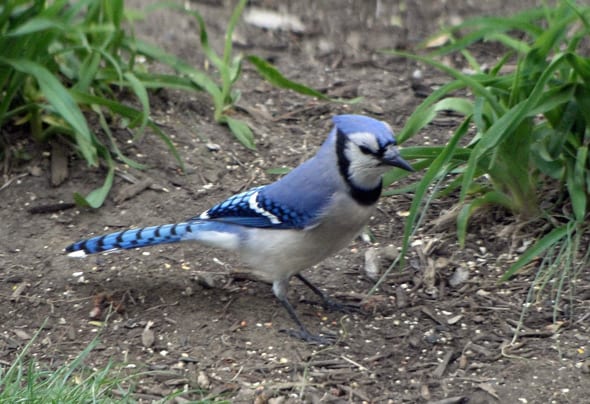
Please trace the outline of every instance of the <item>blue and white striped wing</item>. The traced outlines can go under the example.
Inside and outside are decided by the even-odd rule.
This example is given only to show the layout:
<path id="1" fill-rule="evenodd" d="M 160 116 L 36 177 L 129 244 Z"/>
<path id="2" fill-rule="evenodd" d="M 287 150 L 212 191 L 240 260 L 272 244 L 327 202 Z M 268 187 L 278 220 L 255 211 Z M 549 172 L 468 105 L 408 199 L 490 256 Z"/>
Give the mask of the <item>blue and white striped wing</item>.
<path id="1" fill-rule="evenodd" d="M 306 214 L 265 196 L 264 191 L 264 187 L 256 187 L 244 192 L 237 194 L 214 206 L 199 216 L 193 218 L 190 220 L 212 220 L 235 224 L 250 227 L 266 228 L 289 229 L 301 229 L 306 227 L 310 224 L 312 219 L 311 215 Z"/>

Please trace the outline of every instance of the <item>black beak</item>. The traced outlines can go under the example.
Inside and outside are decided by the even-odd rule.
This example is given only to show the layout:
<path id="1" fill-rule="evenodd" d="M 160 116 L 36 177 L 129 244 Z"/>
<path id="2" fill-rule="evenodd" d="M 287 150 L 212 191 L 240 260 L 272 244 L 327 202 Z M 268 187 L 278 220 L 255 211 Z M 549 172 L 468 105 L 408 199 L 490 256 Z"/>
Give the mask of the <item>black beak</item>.
<path id="1" fill-rule="evenodd" d="M 389 147 L 382 157 L 383 164 L 385 164 L 400 168 L 410 172 L 415 172 L 412 166 L 405 160 L 401 157 L 397 148 L 395 147 Z"/>

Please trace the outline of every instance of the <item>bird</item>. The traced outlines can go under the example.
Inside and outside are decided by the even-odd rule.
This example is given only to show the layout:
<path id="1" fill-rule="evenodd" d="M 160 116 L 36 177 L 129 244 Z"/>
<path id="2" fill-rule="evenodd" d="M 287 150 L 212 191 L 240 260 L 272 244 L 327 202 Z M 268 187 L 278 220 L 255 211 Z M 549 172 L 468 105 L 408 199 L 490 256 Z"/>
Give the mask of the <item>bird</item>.
<path id="1" fill-rule="evenodd" d="M 129 249 L 185 241 L 191 241 L 233 252 L 249 267 L 248 272 L 254 279 L 272 284 L 272 291 L 296 325 L 296 329 L 285 330 L 291 335 L 310 343 L 325 344 L 329 339 L 311 333 L 300 320 L 288 298 L 288 285 L 294 276 L 319 296 L 326 308 L 343 309 L 342 305 L 333 300 L 300 273 L 345 247 L 360 234 L 374 212 L 382 190 L 383 175 L 394 167 L 413 172 L 413 168 L 400 154 L 393 131 L 388 123 L 364 115 L 346 114 L 332 116 L 332 127 L 327 137 L 314 156 L 307 160 L 273 183 L 252 188 L 234 195 L 198 215 L 183 222 L 124 230 L 75 242 L 64 249 L 69 255 L 75 257 L 118 249 Z"/>

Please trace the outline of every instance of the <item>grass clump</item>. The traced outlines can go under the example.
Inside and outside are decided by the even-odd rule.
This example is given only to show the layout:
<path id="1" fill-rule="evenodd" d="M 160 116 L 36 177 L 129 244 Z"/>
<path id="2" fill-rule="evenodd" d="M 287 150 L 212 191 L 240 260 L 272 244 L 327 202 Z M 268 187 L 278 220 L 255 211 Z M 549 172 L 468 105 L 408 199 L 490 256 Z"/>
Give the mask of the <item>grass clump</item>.
<path id="1" fill-rule="evenodd" d="M 72 362 L 52 371 L 43 369 L 35 360 L 27 359 L 32 343 L 36 340 L 36 336 L 25 346 L 8 368 L 0 370 L 0 403 L 15 403 L 19 402 L 34 403 L 43 403 L 52 402 L 56 403 L 109 402 L 132 402 L 131 389 L 122 386 L 128 385 L 131 378 L 120 374 L 110 365 L 98 371 L 93 371 L 84 366 L 84 361 L 97 344 L 99 340 L 95 340 L 84 349 Z M 114 390 L 118 392 L 113 396 Z"/>
<path id="2" fill-rule="evenodd" d="M 231 116 L 232 109 L 241 97 L 241 93 L 233 85 L 238 81 L 244 60 L 249 62 L 263 78 L 276 87 L 290 90 L 306 96 L 310 96 L 327 101 L 331 101 L 329 97 L 318 91 L 302 84 L 290 80 L 285 77 L 271 64 L 255 55 L 234 54 L 233 45 L 233 34 L 248 0 L 239 0 L 233 11 L 227 26 L 224 38 L 224 46 L 222 54 L 218 55 L 209 43 L 205 20 L 197 11 L 184 8 L 179 8 L 183 12 L 192 15 L 198 22 L 200 33 L 200 42 L 201 48 L 208 61 L 215 67 L 216 73 L 213 77 L 201 76 L 197 78 L 193 73 L 188 75 L 211 96 L 214 106 L 214 118 L 216 122 L 226 125 L 241 143 L 250 149 L 254 149 L 254 136 L 246 123 Z M 353 103 L 358 100 L 354 99 L 346 101 Z"/>
<path id="3" fill-rule="evenodd" d="M 131 374 L 120 366 L 115 366 L 111 361 L 102 369 L 90 368 L 86 363 L 90 355 L 99 342 L 98 338 L 93 339 L 71 362 L 62 365 L 56 369 L 48 369 L 31 357 L 31 347 L 38 339 L 42 327 L 23 348 L 9 366 L 0 368 L 0 403 L 26 403 L 30 404 L 55 403 L 134 403 L 138 401 L 135 388 L 142 379 L 157 372 L 136 372 Z M 162 397 L 161 402 L 170 402 L 180 396 L 187 397 L 191 396 L 202 397 L 203 391 L 182 388 L 172 392 L 166 396 Z M 213 402 L 213 400 L 198 400 L 190 402 L 203 404 Z M 218 396 L 215 402 L 228 402 L 220 401 Z"/>
<path id="4" fill-rule="evenodd" d="M 219 56 L 209 45 L 205 21 L 198 12 L 168 4 L 157 4 L 149 9 L 172 7 L 194 16 L 199 23 L 201 49 L 216 71 L 206 72 L 196 68 L 179 58 L 136 38 L 122 0 L 8 0 L 0 6 L 0 126 L 12 132 L 29 133 L 37 141 L 43 142 L 57 136 L 79 152 L 90 166 L 106 165 L 107 174 L 103 185 L 84 196 L 77 193 L 73 197 L 78 204 L 95 208 L 102 205 L 112 185 L 117 161 L 139 169 L 146 167 L 122 153 L 121 142 L 136 141 L 149 129 L 163 140 L 182 168 L 182 162 L 171 140 L 150 117 L 149 91 L 162 88 L 207 92 L 213 101 L 215 122 L 227 125 L 239 141 L 248 148 L 254 148 L 254 136 L 246 123 L 232 116 L 231 110 L 241 95 L 233 86 L 239 78 L 243 61 L 248 60 L 266 80 L 276 86 L 325 99 L 329 99 L 319 92 L 285 78 L 271 65 L 256 56 L 233 55 L 232 35 L 247 1 L 240 0 L 233 11 L 226 31 L 223 54 Z M 144 60 L 170 67 L 174 74 L 150 73 Z M 19 158 L 16 145 L 0 141 L 0 160 L 12 153 Z M 114 128 L 129 130 L 132 136 L 122 140 L 114 134 Z"/>
<path id="5" fill-rule="evenodd" d="M 190 82 L 163 75 L 146 74 L 136 63 L 136 57 L 140 55 L 135 38 L 124 30 L 125 14 L 122 0 L 81 0 L 77 1 L 9 0 L 0 5 L 0 91 L 3 95 L 0 101 L 0 126 L 5 128 L 9 125 L 27 127 L 20 132 L 29 132 L 36 141 L 46 141 L 58 135 L 79 152 L 90 166 L 97 167 L 102 161 L 108 170 L 104 185 L 85 197 L 79 194 L 73 195 L 79 204 L 94 207 L 100 206 L 111 187 L 116 163 L 112 157 L 138 169 L 144 167 L 122 153 L 111 128 L 117 126 L 131 130 L 133 141 L 142 136 L 148 127 L 162 139 L 182 166 L 180 159 L 171 141 L 150 118 L 150 107 L 147 90 L 157 81 L 159 87 L 172 87 L 176 85 L 195 88 Z M 125 89 L 140 107 L 133 107 L 120 102 L 117 95 Z M 86 120 L 90 116 L 99 123 L 101 134 L 94 132 Z M 3 143 L 0 147 L 4 154 L 10 149 L 10 145 Z"/>
<path id="6" fill-rule="evenodd" d="M 415 189 L 416 195 L 405 231 L 406 247 L 425 195 L 434 188 L 437 196 L 458 190 L 460 209 L 457 219 L 457 230 L 460 243 L 464 245 L 469 219 L 478 208 L 490 205 L 500 206 L 525 220 L 544 221 L 538 241 L 507 270 L 502 279 L 507 280 L 541 254 L 551 258 L 543 262 L 541 271 L 571 279 L 588 261 L 588 254 L 584 254 L 584 238 L 588 231 L 587 212 L 590 189 L 590 163 L 588 155 L 590 140 L 590 59 L 587 55 L 590 48 L 590 8 L 565 0 L 554 5 L 530 9 L 509 17 L 485 17 L 472 19 L 442 32 L 449 40 L 448 44 L 423 56 L 399 52 L 391 52 L 431 66 L 451 76 L 453 80 L 435 91 L 416 109 L 399 135 L 400 141 L 407 140 L 432 121 L 440 111 L 452 111 L 462 116 L 463 120 L 446 146 L 406 148 L 405 156 L 418 159 L 417 167 L 427 168 L 425 175 Z M 481 67 L 469 46 L 480 41 L 498 42 L 508 50 L 490 69 Z M 459 52 L 469 66 L 470 74 L 439 62 L 442 55 Z M 547 276 L 540 276 L 546 280 L 537 284 L 538 289 L 547 284 Z"/>

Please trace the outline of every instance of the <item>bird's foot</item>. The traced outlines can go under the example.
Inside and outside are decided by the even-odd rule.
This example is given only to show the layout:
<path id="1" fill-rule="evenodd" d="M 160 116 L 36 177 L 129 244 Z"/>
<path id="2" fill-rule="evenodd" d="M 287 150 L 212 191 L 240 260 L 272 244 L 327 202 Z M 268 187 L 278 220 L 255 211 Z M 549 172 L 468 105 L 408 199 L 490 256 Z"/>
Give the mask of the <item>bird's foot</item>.
<path id="1" fill-rule="evenodd" d="M 323 304 L 326 309 L 330 311 L 335 311 L 345 313 L 347 314 L 360 312 L 361 310 L 360 305 L 356 304 L 344 303 L 332 300 L 328 300 Z"/>
<path id="2" fill-rule="evenodd" d="M 362 311 L 360 305 L 356 304 L 344 303 L 340 302 L 330 299 L 325 299 L 321 302 L 314 301 L 308 300 L 303 300 L 302 302 L 307 304 L 320 305 L 325 309 L 329 311 L 339 312 L 347 314 L 356 313 Z"/>
<path id="3" fill-rule="evenodd" d="M 281 329 L 280 332 L 285 333 L 290 336 L 304 341 L 310 344 L 317 345 L 332 345 L 336 342 L 337 338 L 335 335 L 316 335 L 311 333 L 304 329 L 297 330 L 295 329 Z"/>

